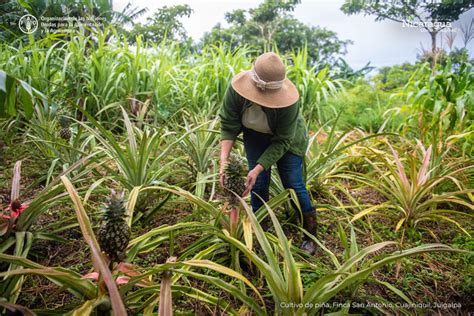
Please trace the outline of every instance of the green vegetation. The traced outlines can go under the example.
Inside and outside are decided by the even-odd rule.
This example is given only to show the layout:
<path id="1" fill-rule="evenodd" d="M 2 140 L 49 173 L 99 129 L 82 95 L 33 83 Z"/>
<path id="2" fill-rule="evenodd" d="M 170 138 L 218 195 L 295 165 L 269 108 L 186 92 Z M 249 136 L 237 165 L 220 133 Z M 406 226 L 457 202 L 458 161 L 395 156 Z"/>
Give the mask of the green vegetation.
<path id="1" fill-rule="evenodd" d="M 266 315 L 366 314 L 463 313 L 472 309 L 474 177 L 473 149 L 474 77 L 469 59 L 450 60 L 433 66 L 426 62 L 382 68 L 372 78 L 346 66 L 336 69 L 312 56 L 312 47 L 301 42 L 294 51 L 280 50 L 291 79 L 299 90 L 301 109 L 308 125 L 310 140 L 305 159 L 305 175 L 318 215 L 318 236 L 313 236 L 298 224 L 299 214 L 290 208 L 295 192 L 284 189 L 276 172 L 272 172 L 271 199 L 254 214 L 245 199 L 238 197 L 243 182 L 241 161 L 232 161 L 225 170 L 230 176 L 225 189 L 219 187 L 218 164 L 219 122 L 216 116 L 232 76 L 251 67 L 251 58 L 272 41 L 242 47 L 240 43 L 201 43 L 198 51 L 191 50 L 178 22 L 174 33 L 157 27 L 146 36 L 133 36 L 140 27 L 128 31 L 110 26 L 67 34 L 55 33 L 24 37 L 17 41 L 0 43 L 0 299 L 1 312 L 33 312 L 37 314 L 109 315 L 144 314 L 235 314 Z M 243 28 L 263 19 L 268 27 L 294 22 L 290 16 L 275 17 L 294 8 L 296 1 L 282 7 L 269 1 L 248 12 L 235 12 L 229 19 L 244 19 Z M 189 11 L 184 5 L 180 10 L 163 9 L 154 19 L 175 19 Z M 317 243 L 317 253 L 312 257 L 297 247 L 305 237 Z M 209 36 L 239 35 L 235 24 L 228 30 L 213 29 Z M 239 139 L 235 153 L 243 157 L 243 146 Z M 248 30 L 238 30 L 250 36 L 257 36 Z"/>

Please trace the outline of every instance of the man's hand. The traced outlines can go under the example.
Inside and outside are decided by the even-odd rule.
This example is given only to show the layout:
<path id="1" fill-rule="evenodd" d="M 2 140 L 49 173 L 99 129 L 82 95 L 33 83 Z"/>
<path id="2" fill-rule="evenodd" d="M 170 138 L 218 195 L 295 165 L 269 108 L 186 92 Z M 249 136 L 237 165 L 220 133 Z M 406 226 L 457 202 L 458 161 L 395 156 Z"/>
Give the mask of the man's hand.
<path id="1" fill-rule="evenodd" d="M 263 171 L 264 171 L 264 167 L 262 165 L 258 164 L 257 164 L 254 169 L 253 169 L 249 172 L 246 181 L 246 185 L 245 183 L 246 188 L 242 195 L 242 197 L 244 197 L 249 194 L 255 184 L 257 178 L 259 174 Z"/>

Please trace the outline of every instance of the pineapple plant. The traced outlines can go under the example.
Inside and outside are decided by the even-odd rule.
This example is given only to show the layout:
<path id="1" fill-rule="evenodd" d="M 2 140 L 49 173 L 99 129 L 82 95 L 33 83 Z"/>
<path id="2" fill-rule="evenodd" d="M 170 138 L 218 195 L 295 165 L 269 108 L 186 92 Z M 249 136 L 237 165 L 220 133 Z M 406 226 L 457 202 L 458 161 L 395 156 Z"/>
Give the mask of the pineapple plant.
<path id="1" fill-rule="evenodd" d="M 72 134 L 72 132 L 70 126 L 70 122 L 68 118 L 64 116 L 63 115 L 60 119 L 60 124 L 61 128 L 59 131 L 59 137 L 67 141 L 71 138 Z"/>
<path id="2" fill-rule="evenodd" d="M 16 211 L 22 207 L 22 204 L 19 199 L 16 199 L 12 201 L 10 206 L 12 210 L 12 211 Z"/>
<path id="3" fill-rule="evenodd" d="M 226 191 L 225 195 L 230 204 L 233 205 L 238 204 L 238 200 L 232 192 L 233 192 L 241 197 L 245 189 L 245 174 L 244 165 L 242 159 L 236 155 L 232 154 L 229 159 L 224 169 L 224 187 Z"/>
<path id="4" fill-rule="evenodd" d="M 98 232 L 98 241 L 101 248 L 110 258 L 112 262 L 118 262 L 123 259 L 130 237 L 130 228 L 125 219 L 126 215 L 126 209 L 125 205 L 124 192 L 116 192 L 112 189 L 107 203 L 103 211 L 103 222 Z"/>

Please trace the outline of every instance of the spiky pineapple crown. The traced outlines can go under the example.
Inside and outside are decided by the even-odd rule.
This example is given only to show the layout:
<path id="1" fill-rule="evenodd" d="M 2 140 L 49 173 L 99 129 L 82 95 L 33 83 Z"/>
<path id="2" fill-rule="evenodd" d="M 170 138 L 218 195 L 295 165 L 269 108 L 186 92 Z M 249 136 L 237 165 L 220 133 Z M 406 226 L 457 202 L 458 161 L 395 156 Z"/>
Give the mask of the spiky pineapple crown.
<path id="1" fill-rule="evenodd" d="M 224 169 L 224 187 L 226 190 L 224 196 L 232 206 L 239 203 L 234 194 L 241 196 L 245 190 L 245 182 L 244 167 L 242 159 L 236 155 L 232 154 L 229 159 Z"/>
<path id="2" fill-rule="evenodd" d="M 125 221 L 126 213 L 125 201 L 124 196 L 124 191 L 118 192 L 112 189 L 106 205 L 104 209 L 103 217 L 105 221 L 113 221 L 111 222 Z"/>
<path id="3" fill-rule="evenodd" d="M 66 128 L 70 126 L 70 122 L 71 123 L 69 118 L 64 115 L 63 114 L 60 118 L 59 123 L 62 128 Z"/>
<path id="4" fill-rule="evenodd" d="M 225 176 L 228 178 L 233 178 L 231 179 L 239 178 L 243 176 L 244 176 L 244 167 L 242 159 L 236 155 L 232 154 L 231 154 L 224 169 Z"/>

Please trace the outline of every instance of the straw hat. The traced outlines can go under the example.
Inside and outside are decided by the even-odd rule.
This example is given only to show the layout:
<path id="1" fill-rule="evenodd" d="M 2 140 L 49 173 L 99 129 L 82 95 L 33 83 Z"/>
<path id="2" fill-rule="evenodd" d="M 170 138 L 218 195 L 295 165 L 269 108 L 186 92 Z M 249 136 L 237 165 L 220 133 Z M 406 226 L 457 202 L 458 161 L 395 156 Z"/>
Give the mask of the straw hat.
<path id="1" fill-rule="evenodd" d="M 286 76 L 285 66 L 280 58 L 275 53 L 269 52 L 261 55 L 255 60 L 253 69 L 241 72 L 233 78 L 231 84 L 235 91 L 247 99 L 262 106 L 272 108 L 280 108 L 287 107 L 295 103 L 299 99 L 299 94 L 295 86 Z"/>

